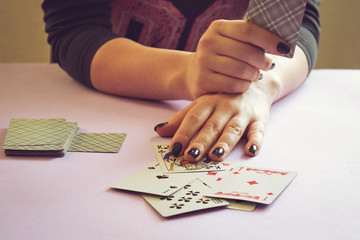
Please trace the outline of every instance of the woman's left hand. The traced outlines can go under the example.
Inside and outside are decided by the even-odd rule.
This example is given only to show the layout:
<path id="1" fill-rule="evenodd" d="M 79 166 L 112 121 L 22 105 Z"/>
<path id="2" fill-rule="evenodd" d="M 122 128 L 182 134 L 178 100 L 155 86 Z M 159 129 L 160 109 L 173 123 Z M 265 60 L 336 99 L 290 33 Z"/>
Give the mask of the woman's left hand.
<path id="1" fill-rule="evenodd" d="M 184 155 L 187 160 L 191 162 L 199 161 L 207 152 L 212 160 L 217 161 L 221 161 L 225 159 L 242 137 L 246 134 L 248 141 L 245 148 L 245 153 L 250 156 L 255 156 L 261 147 L 266 126 L 268 121 L 270 109 L 273 99 L 263 87 L 261 81 L 252 84 L 248 91 L 241 94 L 212 94 L 204 95 L 198 98 L 185 108 L 177 112 L 166 122 L 155 127 L 156 132 L 161 136 L 166 137 L 173 136 L 170 146 L 171 152 L 174 156 Z"/>

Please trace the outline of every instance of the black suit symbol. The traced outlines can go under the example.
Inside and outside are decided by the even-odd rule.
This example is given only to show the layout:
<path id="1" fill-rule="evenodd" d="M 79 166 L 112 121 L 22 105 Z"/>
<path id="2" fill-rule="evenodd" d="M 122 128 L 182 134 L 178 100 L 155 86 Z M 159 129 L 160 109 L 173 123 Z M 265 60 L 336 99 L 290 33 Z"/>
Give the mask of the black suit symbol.
<path id="1" fill-rule="evenodd" d="M 160 197 L 160 200 L 165 200 L 169 201 L 173 200 L 174 196 L 172 195 L 168 196 L 166 196 Z"/>
<path id="2" fill-rule="evenodd" d="M 159 179 L 165 179 L 170 178 L 166 175 L 157 175 L 156 177 Z"/>
<path id="3" fill-rule="evenodd" d="M 186 206 L 183 204 L 178 204 L 176 203 L 172 205 L 171 204 L 170 208 L 182 209 L 182 207 Z"/>

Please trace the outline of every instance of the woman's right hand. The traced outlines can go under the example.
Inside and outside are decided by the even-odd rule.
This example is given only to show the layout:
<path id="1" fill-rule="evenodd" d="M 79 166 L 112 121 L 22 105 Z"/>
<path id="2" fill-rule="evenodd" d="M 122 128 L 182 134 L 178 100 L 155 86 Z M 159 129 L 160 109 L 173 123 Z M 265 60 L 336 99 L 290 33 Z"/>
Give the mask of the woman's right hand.
<path id="1" fill-rule="evenodd" d="M 241 20 L 215 20 L 209 27 L 200 39 L 196 52 L 191 54 L 185 72 L 186 86 L 192 98 L 194 99 L 204 94 L 211 93 L 241 93 L 246 91 L 249 87 L 251 82 L 259 80 L 261 77 L 260 69 L 266 71 L 274 67 L 271 57 L 267 56 L 265 52 L 281 55 L 286 53 L 288 47 L 282 39 L 250 22 Z"/>

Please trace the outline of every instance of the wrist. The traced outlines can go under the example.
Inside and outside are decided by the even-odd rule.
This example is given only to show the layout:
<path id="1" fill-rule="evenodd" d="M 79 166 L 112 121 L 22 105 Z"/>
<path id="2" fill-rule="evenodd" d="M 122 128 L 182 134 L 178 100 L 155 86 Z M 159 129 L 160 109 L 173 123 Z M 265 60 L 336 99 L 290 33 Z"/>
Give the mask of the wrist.
<path id="1" fill-rule="evenodd" d="M 189 65 L 191 65 L 192 61 L 192 55 L 195 53 L 182 51 L 178 52 L 179 56 L 177 63 L 169 77 L 170 81 L 169 82 L 169 87 L 170 91 L 176 94 L 177 98 L 179 99 L 190 100 L 194 100 L 193 96 L 192 96 L 190 87 L 188 83 L 189 75 L 191 73 L 189 70 Z"/>
<path id="2" fill-rule="evenodd" d="M 264 72 L 263 75 L 264 75 L 263 80 L 258 81 L 254 83 L 253 82 L 254 87 L 261 91 L 265 98 L 266 98 L 270 105 L 275 102 L 280 98 L 282 86 L 281 87 L 281 82 L 278 77 L 274 74 L 268 72 Z"/>

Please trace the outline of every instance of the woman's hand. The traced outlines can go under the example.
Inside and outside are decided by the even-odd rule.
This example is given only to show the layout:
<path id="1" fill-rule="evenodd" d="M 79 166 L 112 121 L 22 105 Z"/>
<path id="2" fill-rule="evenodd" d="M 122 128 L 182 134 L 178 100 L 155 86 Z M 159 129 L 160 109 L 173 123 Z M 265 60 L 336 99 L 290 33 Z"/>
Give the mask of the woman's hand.
<path id="1" fill-rule="evenodd" d="M 263 89 L 262 83 L 258 82 L 252 84 L 249 90 L 241 94 L 212 94 L 204 95 L 193 101 L 190 105 L 176 113 L 170 118 L 166 124 L 159 124 L 155 129 L 160 136 L 174 136 L 169 146 L 173 155 L 178 156 L 184 154 L 186 159 L 191 162 L 199 161 L 207 152 L 212 160 L 219 161 L 224 160 L 241 138 L 246 134 L 248 141 L 245 148 L 245 153 L 251 156 L 255 155 L 261 147 L 266 126 L 268 121 L 270 108 L 273 101 L 273 96 Z"/>
<path id="2" fill-rule="evenodd" d="M 256 81 L 261 78 L 260 70 L 269 70 L 272 66 L 272 59 L 264 53 L 268 52 L 280 55 L 285 54 L 287 46 L 281 38 L 249 22 L 241 20 L 217 20 L 212 23 L 199 41 L 196 52 L 191 55 L 185 71 L 186 86 L 191 95 L 194 99 L 204 94 L 221 92 L 226 93 L 241 93 L 246 91 L 249 87 L 251 82 Z"/>

